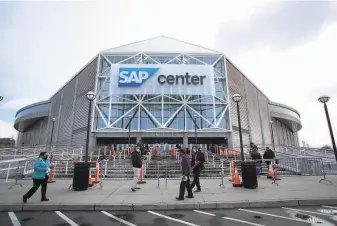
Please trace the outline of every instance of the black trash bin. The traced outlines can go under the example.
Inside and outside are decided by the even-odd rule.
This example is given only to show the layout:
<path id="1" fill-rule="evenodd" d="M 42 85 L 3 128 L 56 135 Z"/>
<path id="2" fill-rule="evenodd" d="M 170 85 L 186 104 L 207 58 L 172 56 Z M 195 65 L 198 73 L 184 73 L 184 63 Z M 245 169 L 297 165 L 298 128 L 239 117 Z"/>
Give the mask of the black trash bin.
<path id="1" fill-rule="evenodd" d="M 242 177 L 242 181 L 243 187 L 253 189 L 257 188 L 258 186 L 256 171 L 256 165 L 255 161 L 243 161 L 245 162 L 241 162 Z"/>
<path id="2" fill-rule="evenodd" d="M 88 162 L 76 162 L 74 163 L 73 182 L 73 186 L 72 186 L 74 191 L 82 191 L 87 190 L 89 185 L 88 186 L 89 171 L 90 163 Z"/>

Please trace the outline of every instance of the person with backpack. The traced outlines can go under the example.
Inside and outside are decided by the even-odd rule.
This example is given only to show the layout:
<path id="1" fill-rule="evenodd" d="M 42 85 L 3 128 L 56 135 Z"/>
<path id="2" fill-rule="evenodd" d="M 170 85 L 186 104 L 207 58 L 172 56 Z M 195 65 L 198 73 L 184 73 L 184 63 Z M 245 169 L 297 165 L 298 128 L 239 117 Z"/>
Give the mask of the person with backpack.
<path id="1" fill-rule="evenodd" d="M 201 192 L 200 179 L 200 174 L 201 172 L 204 168 L 205 157 L 203 152 L 201 152 L 200 147 L 197 151 L 197 147 L 193 147 L 193 149 L 191 165 L 193 172 L 193 181 L 191 185 L 191 189 L 193 189 L 196 185 L 198 189 L 193 192 Z"/>
<path id="2" fill-rule="evenodd" d="M 266 147 L 266 151 L 264 152 L 263 157 L 264 160 L 269 159 L 271 160 L 275 158 L 275 153 L 268 147 Z M 271 161 L 265 161 L 268 167 L 268 170 L 271 163 Z"/>

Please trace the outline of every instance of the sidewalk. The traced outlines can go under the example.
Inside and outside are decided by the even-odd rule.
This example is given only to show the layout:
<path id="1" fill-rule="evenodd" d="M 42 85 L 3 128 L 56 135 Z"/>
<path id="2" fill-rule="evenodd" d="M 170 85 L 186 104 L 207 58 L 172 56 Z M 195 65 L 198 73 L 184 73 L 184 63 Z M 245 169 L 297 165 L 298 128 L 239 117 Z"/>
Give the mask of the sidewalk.
<path id="1" fill-rule="evenodd" d="M 76 192 L 68 189 L 72 182 L 71 180 L 65 180 L 57 179 L 56 183 L 48 184 L 47 196 L 50 198 L 50 202 L 40 202 L 40 190 L 29 200 L 27 204 L 22 204 L 22 194 L 26 193 L 32 185 L 32 180 L 19 181 L 23 186 L 15 186 L 11 189 L 8 189 L 12 183 L 6 183 L 0 180 L 0 211 L 57 210 L 135 210 L 162 209 L 202 209 L 260 207 L 273 207 L 307 205 L 332 205 L 337 204 L 337 176 L 329 176 L 328 179 L 332 181 L 333 185 L 325 181 L 318 183 L 321 177 L 311 177 L 297 176 L 295 177 L 283 177 L 281 181 L 277 181 L 279 185 L 271 184 L 272 181 L 264 177 L 259 178 L 259 187 L 256 189 L 234 188 L 228 180 L 230 178 L 224 178 L 224 186 L 219 186 L 222 180 L 218 179 L 202 179 L 202 192 L 195 194 L 195 199 L 187 199 L 178 202 L 175 199 L 178 195 L 180 181 L 176 180 L 167 180 L 167 185 L 164 178 L 160 180 L 160 188 L 158 188 L 158 180 L 147 180 L 146 183 L 138 186 L 142 188 L 135 193 L 130 190 L 130 181 L 119 181 L 107 180 L 103 181 L 103 187 L 99 189 L 99 185 L 86 191 Z"/>

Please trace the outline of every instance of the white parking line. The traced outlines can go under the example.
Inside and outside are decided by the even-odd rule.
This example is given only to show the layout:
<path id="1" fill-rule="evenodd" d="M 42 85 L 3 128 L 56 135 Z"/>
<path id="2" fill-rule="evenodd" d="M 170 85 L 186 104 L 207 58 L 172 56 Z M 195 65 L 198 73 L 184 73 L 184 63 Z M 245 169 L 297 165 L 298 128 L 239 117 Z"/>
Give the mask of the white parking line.
<path id="1" fill-rule="evenodd" d="M 322 205 L 322 207 L 326 208 L 337 209 L 337 207 L 331 206 Z"/>
<path id="2" fill-rule="evenodd" d="M 147 211 L 147 212 L 161 217 L 174 221 L 184 224 L 191 226 L 200 226 L 195 224 L 194 224 L 181 220 L 169 217 L 165 215 L 160 214 L 152 211 Z"/>
<path id="3" fill-rule="evenodd" d="M 243 223 L 255 226 L 266 226 L 264 225 L 263 225 L 251 222 L 241 220 L 227 217 L 221 217 L 228 220 L 229 220 Z"/>
<path id="4" fill-rule="evenodd" d="M 308 213 L 321 215 L 326 216 L 332 216 L 334 215 L 328 214 L 326 214 L 318 212 L 308 211 L 299 209 L 295 209 L 284 207 L 282 207 L 283 209 L 295 211 L 299 212 L 303 212 Z"/>
<path id="5" fill-rule="evenodd" d="M 12 222 L 13 226 L 21 226 L 21 225 L 18 219 L 14 213 L 15 212 L 8 212 L 8 214 Z"/>
<path id="6" fill-rule="evenodd" d="M 212 216 L 217 216 L 214 214 L 210 213 L 197 210 L 192 210 L 195 212 L 207 215 Z"/>
<path id="7" fill-rule="evenodd" d="M 69 224 L 72 226 L 80 226 L 74 222 L 69 218 L 65 215 L 59 211 L 55 211 L 55 213 L 59 216 Z"/>
<path id="8" fill-rule="evenodd" d="M 239 210 L 253 213 L 260 214 L 268 216 L 280 218 L 289 220 L 303 222 L 308 223 L 308 221 L 303 220 L 299 219 L 286 217 L 272 214 L 262 212 L 249 210 L 245 209 L 239 209 Z"/>
<path id="9" fill-rule="evenodd" d="M 105 211 L 101 211 L 102 213 L 109 217 L 114 219 L 115 220 L 125 224 L 125 225 L 132 226 L 138 226 L 136 225 L 126 221 L 111 214 Z"/>

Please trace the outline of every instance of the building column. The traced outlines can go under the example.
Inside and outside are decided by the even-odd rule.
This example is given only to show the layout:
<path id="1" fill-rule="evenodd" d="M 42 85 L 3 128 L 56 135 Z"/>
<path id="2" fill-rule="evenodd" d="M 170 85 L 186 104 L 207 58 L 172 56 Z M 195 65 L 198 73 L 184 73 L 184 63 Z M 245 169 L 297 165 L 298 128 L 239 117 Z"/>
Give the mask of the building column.
<path id="1" fill-rule="evenodd" d="M 183 147 L 186 148 L 188 147 L 188 137 L 186 133 L 185 133 L 183 137 Z"/>
<path id="2" fill-rule="evenodd" d="M 233 132 L 229 133 L 229 134 L 227 138 L 228 145 L 228 149 L 233 149 Z"/>

